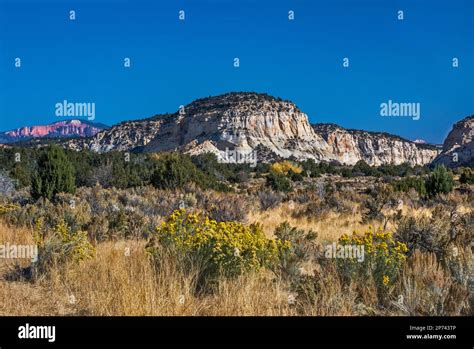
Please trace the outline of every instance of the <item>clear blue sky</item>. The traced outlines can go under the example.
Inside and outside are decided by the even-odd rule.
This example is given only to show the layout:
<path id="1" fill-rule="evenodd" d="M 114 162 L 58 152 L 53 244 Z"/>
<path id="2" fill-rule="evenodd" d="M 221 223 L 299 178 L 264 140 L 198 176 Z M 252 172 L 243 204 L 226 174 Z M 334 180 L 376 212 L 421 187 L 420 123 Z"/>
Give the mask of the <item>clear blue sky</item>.
<path id="1" fill-rule="evenodd" d="M 96 103 L 96 121 L 110 125 L 125 120 L 142 118 L 173 111 L 197 98 L 232 91 L 249 91 L 264 92 L 294 101 L 310 118 L 311 122 L 334 122 L 345 127 L 392 132 L 410 139 L 421 138 L 431 142 L 441 143 L 454 122 L 474 112 L 474 0 L 299 0 L 271 1 L 255 0 L 79 1 L 0 0 L 0 131 L 26 125 L 56 122 L 55 104 L 64 100 Z M 415 121 L 408 117 L 380 117 L 380 103 L 390 100 L 401 102 L 421 102 L 421 120 Z M 123 57 L 130 57 L 132 65 L 128 70 L 123 67 Z M 179 9 L 186 10 L 186 21 L 178 21 Z M 459 69 L 451 68 L 452 57 L 459 57 Z M 14 68 L 14 57 L 22 58 L 22 68 Z M 399 8 L 405 12 L 405 21 L 396 20 Z M 241 68 L 233 68 L 233 57 L 240 57 Z M 350 68 L 342 68 L 343 57 L 350 57 Z M 288 10 L 295 10 L 295 21 L 288 21 Z M 76 21 L 69 21 L 70 9 L 76 10 Z"/>

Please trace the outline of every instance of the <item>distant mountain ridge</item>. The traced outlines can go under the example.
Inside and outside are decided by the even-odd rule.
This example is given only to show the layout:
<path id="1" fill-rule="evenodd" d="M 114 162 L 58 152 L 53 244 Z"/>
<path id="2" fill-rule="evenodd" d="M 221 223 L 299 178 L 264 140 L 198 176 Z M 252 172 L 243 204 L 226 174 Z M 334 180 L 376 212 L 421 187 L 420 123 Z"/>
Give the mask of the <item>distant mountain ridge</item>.
<path id="1" fill-rule="evenodd" d="M 313 159 L 317 161 L 334 161 L 345 164 L 354 164 L 361 159 L 374 166 L 389 163 L 397 164 L 408 162 L 414 165 L 422 165 L 430 163 L 439 153 L 439 149 L 431 145 L 412 142 L 395 135 L 357 130 L 348 130 L 336 125 L 326 124 L 311 125 L 306 114 L 290 101 L 264 94 L 249 92 L 234 92 L 216 96 L 203 98 L 196 100 L 174 114 L 157 115 L 148 119 L 124 122 L 99 133 L 91 138 L 70 140 L 66 145 L 74 150 L 87 149 L 102 153 L 113 150 L 144 152 L 173 151 L 180 151 L 191 154 L 210 152 L 219 157 L 227 149 L 235 150 L 245 153 L 256 151 L 259 161 L 266 161 L 277 158 Z"/>
<path id="2" fill-rule="evenodd" d="M 41 138 L 63 138 L 86 137 L 91 137 L 95 135 L 99 132 L 109 127 L 99 123 L 94 123 L 89 121 L 77 119 L 73 119 L 71 120 L 64 120 L 44 125 L 26 126 L 4 132 L 0 132 L 0 143 L 11 143 L 27 141 L 32 139 Z"/>

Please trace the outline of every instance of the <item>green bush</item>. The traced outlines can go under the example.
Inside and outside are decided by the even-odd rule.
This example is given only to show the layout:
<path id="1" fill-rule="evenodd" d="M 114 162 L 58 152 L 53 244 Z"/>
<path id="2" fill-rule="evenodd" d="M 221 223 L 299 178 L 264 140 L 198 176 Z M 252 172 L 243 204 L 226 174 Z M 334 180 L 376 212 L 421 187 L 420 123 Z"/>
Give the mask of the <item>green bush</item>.
<path id="1" fill-rule="evenodd" d="M 287 242 L 288 248 L 281 250 L 280 261 L 280 270 L 284 276 L 293 279 L 300 277 L 301 269 L 307 264 L 313 262 L 317 252 L 318 246 L 316 242 L 318 234 L 311 230 L 307 232 L 292 226 L 286 221 L 276 227 L 274 234 L 279 241 Z"/>
<path id="2" fill-rule="evenodd" d="M 284 174 L 278 173 L 271 171 L 267 177 L 266 178 L 266 184 L 271 188 L 276 191 L 286 192 L 290 192 L 292 189 L 291 183 Z"/>
<path id="3" fill-rule="evenodd" d="M 38 160 L 37 170 L 33 177 L 32 183 L 31 194 L 34 199 L 38 199 L 41 197 L 51 200 L 55 199 L 56 195 L 61 192 L 70 193 L 74 193 L 76 188 L 75 185 L 75 180 L 74 167 L 68 159 L 63 149 L 54 145 L 47 148 L 40 156 Z"/>
<path id="4" fill-rule="evenodd" d="M 361 173 L 365 175 L 366 176 L 377 176 L 378 174 L 377 170 L 369 165 L 364 161 L 363 160 L 359 160 L 353 167 L 352 170 L 353 174 Z"/>
<path id="5" fill-rule="evenodd" d="M 460 183 L 465 184 L 474 184 L 474 170 L 473 170 L 470 168 L 463 168 L 459 179 Z"/>
<path id="6" fill-rule="evenodd" d="M 401 179 L 392 183 L 392 185 L 395 191 L 402 192 L 407 192 L 411 189 L 413 189 L 417 191 L 423 197 L 427 195 L 426 185 L 424 179 L 420 177 L 407 177 L 402 179 Z"/>
<path id="7" fill-rule="evenodd" d="M 454 186 L 454 182 L 452 174 L 444 165 L 437 165 L 432 172 L 428 177 L 425 184 L 428 196 L 433 197 L 439 194 L 446 194 L 451 192 Z"/>
<path id="8" fill-rule="evenodd" d="M 300 163 L 303 169 L 303 173 L 310 176 L 311 178 L 315 178 L 320 176 L 321 174 L 321 170 L 320 168 L 313 159 L 309 159 Z"/>
<path id="9" fill-rule="evenodd" d="M 208 188 L 224 191 L 228 191 L 229 190 L 228 186 L 198 169 L 189 156 L 176 153 L 166 153 L 160 155 L 156 163 L 156 167 L 151 179 L 151 183 L 154 187 L 162 189 L 176 189 L 183 188 L 186 184 L 194 182 L 203 189 L 210 189 Z"/>
<path id="10" fill-rule="evenodd" d="M 0 149 L 0 167 L 8 172 L 11 178 L 17 181 L 18 188 L 22 188 L 31 185 L 32 174 L 35 173 L 35 161 L 38 156 L 39 150 L 35 148 L 31 149 L 27 148 L 11 147 L 13 148 L 4 148 Z"/>
<path id="11" fill-rule="evenodd" d="M 292 181 L 296 182 L 300 182 L 303 181 L 304 177 L 302 173 L 300 173 L 294 172 L 290 170 L 288 174 Z"/>
<path id="12" fill-rule="evenodd" d="M 151 178 L 152 185 L 161 189 L 171 189 L 182 188 L 187 183 L 196 181 L 197 175 L 197 169 L 191 161 L 189 157 L 181 156 L 176 153 L 170 153 L 168 154 L 163 154 L 158 161 L 154 172 Z"/>
<path id="13" fill-rule="evenodd" d="M 216 155 L 212 153 L 206 153 L 195 156 L 191 156 L 191 160 L 198 169 L 208 176 L 214 180 L 223 181 L 223 180 L 228 181 L 234 183 L 246 182 L 248 180 L 248 176 L 252 169 L 249 164 L 245 163 L 240 164 L 226 163 L 220 163 L 218 160 Z"/>

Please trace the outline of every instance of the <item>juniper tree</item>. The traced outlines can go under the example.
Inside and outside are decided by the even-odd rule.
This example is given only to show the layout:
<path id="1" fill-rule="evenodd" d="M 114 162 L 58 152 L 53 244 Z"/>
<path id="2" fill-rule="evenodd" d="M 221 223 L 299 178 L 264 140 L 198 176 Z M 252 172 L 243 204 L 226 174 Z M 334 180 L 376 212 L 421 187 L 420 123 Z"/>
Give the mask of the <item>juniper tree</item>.
<path id="1" fill-rule="evenodd" d="M 64 150 L 58 146 L 54 145 L 46 148 L 40 156 L 38 160 L 36 173 L 33 175 L 32 182 L 31 194 L 34 199 L 38 199 L 41 197 L 53 200 L 58 193 L 62 192 L 71 193 L 75 193 L 75 173 L 73 165 L 69 160 Z"/>

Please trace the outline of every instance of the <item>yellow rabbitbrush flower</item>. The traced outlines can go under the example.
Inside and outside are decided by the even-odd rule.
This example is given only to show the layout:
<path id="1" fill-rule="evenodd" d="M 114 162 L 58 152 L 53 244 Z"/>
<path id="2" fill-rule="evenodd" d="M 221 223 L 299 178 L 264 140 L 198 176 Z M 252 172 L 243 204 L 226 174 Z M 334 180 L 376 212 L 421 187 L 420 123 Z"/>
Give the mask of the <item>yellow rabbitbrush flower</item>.
<path id="1" fill-rule="evenodd" d="M 37 230 L 35 235 L 35 239 L 40 249 L 47 249 L 48 242 L 57 238 L 64 249 L 64 257 L 75 262 L 91 258 L 95 253 L 95 249 L 89 241 L 87 232 L 83 231 L 71 231 L 70 227 L 62 220 L 49 232 L 45 235 L 40 233 L 44 222 L 41 218 L 36 223 Z"/>
<path id="2" fill-rule="evenodd" d="M 294 173 L 298 174 L 302 173 L 303 169 L 301 167 L 294 163 L 288 160 L 284 160 L 284 161 L 273 163 L 271 166 L 271 170 L 277 173 L 286 174 L 287 174 L 291 171 Z"/>
<path id="3" fill-rule="evenodd" d="M 381 289 L 385 288 L 396 280 L 407 257 L 408 248 L 404 243 L 394 240 L 391 232 L 385 232 L 380 229 L 374 232 L 371 226 L 362 236 L 355 232 L 349 237 L 346 233 L 339 238 L 338 243 L 342 245 L 355 245 L 364 247 L 364 257 L 362 262 L 358 263 L 354 263 L 350 260 L 337 260 L 339 269 L 342 273 L 346 280 L 350 281 L 355 278 L 365 278 L 371 275 Z"/>
<path id="4" fill-rule="evenodd" d="M 49 273 L 52 267 L 66 263 L 72 262 L 76 263 L 86 259 L 92 258 L 96 252 L 94 246 L 90 243 L 87 232 L 83 231 L 73 231 L 62 219 L 57 225 L 52 228 L 46 228 L 44 224 L 44 218 L 40 217 L 35 223 L 35 228 L 33 237 L 38 249 L 38 260 L 33 266 L 33 275 L 35 278 Z"/>
<path id="5" fill-rule="evenodd" d="M 261 226 L 257 224 L 245 225 L 238 222 L 220 222 L 195 214 L 188 213 L 183 208 L 173 212 L 166 221 L 157 227 L 147 246 L 147 250 L 155 257 L 159 257 L 160 248 L 164 248 L 176 255 L 179 260 L 184 261 L 188 260 L 205 261 L 204 269 L 209 277 L 216 277 L 221 274 L 228 276 L 234 276 L 250 270 L 258 270 L 263 267 L 269 267 L 275 265 L 279 260 L 280 252 L 288 247 L 286 242 L 279 240 L 272 240 L 265 237 Z"/>
<path id="6" fill-rule="evenodd" d="M 0 204 L 0 214 L 3 214 L 8 213 L 12 211 L 16 210 L 20 208 L 20 206 L 16 204 Z"/>

